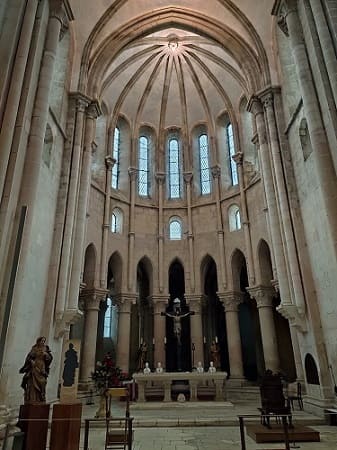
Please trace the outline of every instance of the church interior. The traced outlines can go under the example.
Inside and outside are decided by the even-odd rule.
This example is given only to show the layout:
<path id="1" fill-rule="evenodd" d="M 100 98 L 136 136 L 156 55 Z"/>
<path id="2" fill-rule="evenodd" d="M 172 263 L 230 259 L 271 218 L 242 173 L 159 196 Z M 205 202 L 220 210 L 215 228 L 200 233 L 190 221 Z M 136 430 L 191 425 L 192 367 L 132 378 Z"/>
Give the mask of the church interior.
<path id="1" fill-rule="evenodd" d="M 0 361 L 0 422 L 16 412 L 23 400 L 19 370 L 38 336 L 44 336 L 53 355 L 47 386 L 47 401 L 56 402 L 63 369 L 62 351 L 69 338 L 80 342 L 78 373 L 79 389 L 84 392 L 90 384 L 93 370 L 109 351 L 117 366 L 130 378 L 139 370 L 139 348 L 146 343 L 146 359 L 152 371 L 160 363 L 166 372 L 192 372 L 200 362 L 206 370 L 214 358 L 213 346 L 217 348 L 216 370 L 227 373 L 227 388 L 257 385 L 266 369 L 281 373 L 286 381 L 302 384 L 304 408 L 322 416 L 326 408 L 336 408 L 337 350 L 337 200 L 337 13 L 336 0 L 95 0 L 1 0 L 0 7 Z M 179 320 L 173 317 L 179 301 Z"/>

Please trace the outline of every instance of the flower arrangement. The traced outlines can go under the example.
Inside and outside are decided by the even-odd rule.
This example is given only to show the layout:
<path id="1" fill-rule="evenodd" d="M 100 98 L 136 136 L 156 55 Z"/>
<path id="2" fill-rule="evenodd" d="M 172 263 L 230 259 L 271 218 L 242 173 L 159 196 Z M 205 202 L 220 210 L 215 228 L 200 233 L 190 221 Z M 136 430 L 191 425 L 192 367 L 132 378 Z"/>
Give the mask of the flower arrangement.
<path id="1" fill-rule="evenodd" d="M 96 388 L 96 390 L 101 392 L 108 388 L 122 386 L 124 380 L 128 380 L 128 374 L 124 372 L 118 367 L 115 364 L 112 358 L 110 353 L 107 353 L 102 362 L 98 361 L 94 372 L 93 371 L 91 376 Z"/>

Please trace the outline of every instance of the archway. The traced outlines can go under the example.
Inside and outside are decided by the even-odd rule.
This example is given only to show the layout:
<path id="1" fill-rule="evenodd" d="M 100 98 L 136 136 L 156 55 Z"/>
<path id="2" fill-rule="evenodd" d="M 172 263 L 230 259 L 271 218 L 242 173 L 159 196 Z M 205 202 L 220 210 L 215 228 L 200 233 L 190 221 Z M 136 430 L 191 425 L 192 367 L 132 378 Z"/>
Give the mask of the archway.
<path id="1" fill-rule="evenodd" d="M 218 343 L 220 350 L 220 367 L 217 368 L 229 372 L 229 363 L 227 337 L 225 314 L 223 306 L 217 296 L 218 287 L 217 274 L 217 269 L 216 264 L 213 258 L 207 255 L 203 260 L 201 266 L 201 277 L 203 285 L 203 289 L 204 299 L 202 311 L 204 346 L 204 364 L 207 368 L 211 359 L 210 351 L 210 347 L 213 341 Z"/>
<path id="2" fill-rule="evenodd" d="M 255 300 L 252 300 L 246 289 L 248 285 L 248 277 L 246 261 L 242 252 L 237 249 L 232 258 L 233 282 L 234 291 L 242 293 L 242 301 L 239 306 L 239 323 L 242 349 L 243 369 L 245 378 L 251 381 L 256 381 L 263 372 L 264 368 L 263 352 L 258 312 Z"/>
<path id="3" fill-rule="evenodd" d="M 172 313 L 174 310 L 174 300 L 179 298 L 181 311 L 182 314 L 189 312 L 184 295 L 185 293 L 185 287 L 184 268 L 181 262 L 177 259 L 171 263 L 169 270 L 169 291 L 170 297 L 168 306 L 165 312 Z M 167 371 L 178 371 L 177 352 L 177 340 L 174 331 L 174 326 L 173 319 L 169 317 L 166 317 L 166 367 Z M 191 350 L 190 327 L 190 320 L 188 316 L 181 319 L 181 356 L 180 360 L 181 364 L 179 368 L 183 371 L 191 371 Z"/>
<path id="4" fill-rule="evenodd" d="M 151 301 L 152 285 L 152 273 L 153 271 L 151 262 L 147 257 L 143 257 L 139 262 L 137 266 L 137 300 L 136 304 L 132 306 L 131 315 L 130 357 L 130 372 L 133 373 L 138 369 L 138 364 L 139 350 L 141 345 L 146 345 L 147 351 L 147 360 L 153 368 L 153 306 Z"/>

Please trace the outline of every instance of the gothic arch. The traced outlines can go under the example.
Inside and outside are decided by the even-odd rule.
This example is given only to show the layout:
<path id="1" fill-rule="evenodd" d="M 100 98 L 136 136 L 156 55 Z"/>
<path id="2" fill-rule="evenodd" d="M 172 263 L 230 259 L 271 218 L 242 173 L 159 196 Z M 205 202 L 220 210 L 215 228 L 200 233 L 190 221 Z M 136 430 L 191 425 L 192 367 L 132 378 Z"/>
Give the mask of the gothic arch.
<path id="1" fill-rule="evenodd" d="M 96 264 L 97 252 L 95 247 L 93 243 L 90 243 L 86 249 L 85 253 L 84 264 L 83 277 L 83 281 L 86 285 L 86 288 L 90 288 L 94 287 L 96 278 L 96 268 L 97 270 Z"/>
<path id="2" fill-rule="evenodd" d="M 137 272 L 140 266 L 148 278 L 149 286 L 149 295 L 152 295 L 153 291 L 153 265 L 149 257 L 145 255 L 138 261 L 137 268 Z"/>
<path id="3" fill-rule="evenodd" d="M 231 257 L 231 264 L 230 264 L 232 271 L 232 286 L 234 291 L 240 291 L 241 282 L 240 281 L 241 272 L 245 267 L 246 269 L 246 259 L 242 251 L 238 249 L 235 249 Z"/>
<path id="4" fill-rule="evenodd" d="M 119 252 L 115 251 L 109 258 L 108 269 L 107 287 L 108 289 L 113 282 L 114 292 L 119 294 L 123 288 L 123 260 Z"/>
<path id="5" fill-rule="evenodd" d="M 258 283 L 265 286 L 269 286 L 273 277 L 272 263 L 271 254 L 269 246 L 265 240 L 261 239 L 258 244 L 257 249 L 258 268 L 257 273 L 257 279 Z"/>

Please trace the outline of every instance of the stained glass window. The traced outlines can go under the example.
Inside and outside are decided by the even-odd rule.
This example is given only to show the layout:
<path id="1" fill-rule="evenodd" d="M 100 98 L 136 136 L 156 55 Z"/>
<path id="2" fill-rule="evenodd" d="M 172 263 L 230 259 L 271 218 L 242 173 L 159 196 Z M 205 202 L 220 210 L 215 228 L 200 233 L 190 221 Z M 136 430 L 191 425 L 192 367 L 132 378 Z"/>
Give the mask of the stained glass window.
<path id="1" fill-rule="evenodd" d="M 149 139 L 145 136 L 141 136 L 139 139 L 139 158 L 138 162 L 139 166 L 138 168 L 139 172 L 138 181 L 138 192 L 140 196 L 148 196 L 149 192 Z"/>
<path id="2" fill-rule="evenodd" d="M 233 186 L 238 184 L 238 180 L 237 167 L 236 163 L 233 159 L 232 156 L 236 154 L 234 143 L 233 128 L 231 123 L 229 123 L 226 128 L 227 140 L 228 149 L 229 155 L 230 167 L 230 171 L 232 184 Z"/>
<path id="3" fill-rule="evenodd" d="M 209 155 L 208 138 L 206 134 L 199 135 L 199 151 L 200 173 L 200 179 L 201 195 L 210 194 L 211 190 L 210 168 L 209 165 Z"/>
<path id="4" fill-rule="evenodd" d="M 177 219 L 172 219 L 169 225 L 169 239 L 172 240 L 181 240 L 182 236 L 182 227 L 180 221 Z"/>
<path id="5" fill-rule="evenodd" d="M 120 150 L 120 131 L 118 127 L 116 127 L 114 131 L 113 149 L 112 156 L 115 160 L 116 161 L 112 169 L 112 187 L 116 189 L 118 189 L 119 177 L 119 170 Z"/>
<path id="6" fill-rule="evenodd" d="M 169 171 L 169 197 L 173 199 L 180 198 L 181 194 L 180 177 L 180 160 L 179 147 L 179 143 L 177 139 L 174 138 L 169 140 L 169 156 L 168 160 L 169 168 L 168 173 Z"/>

